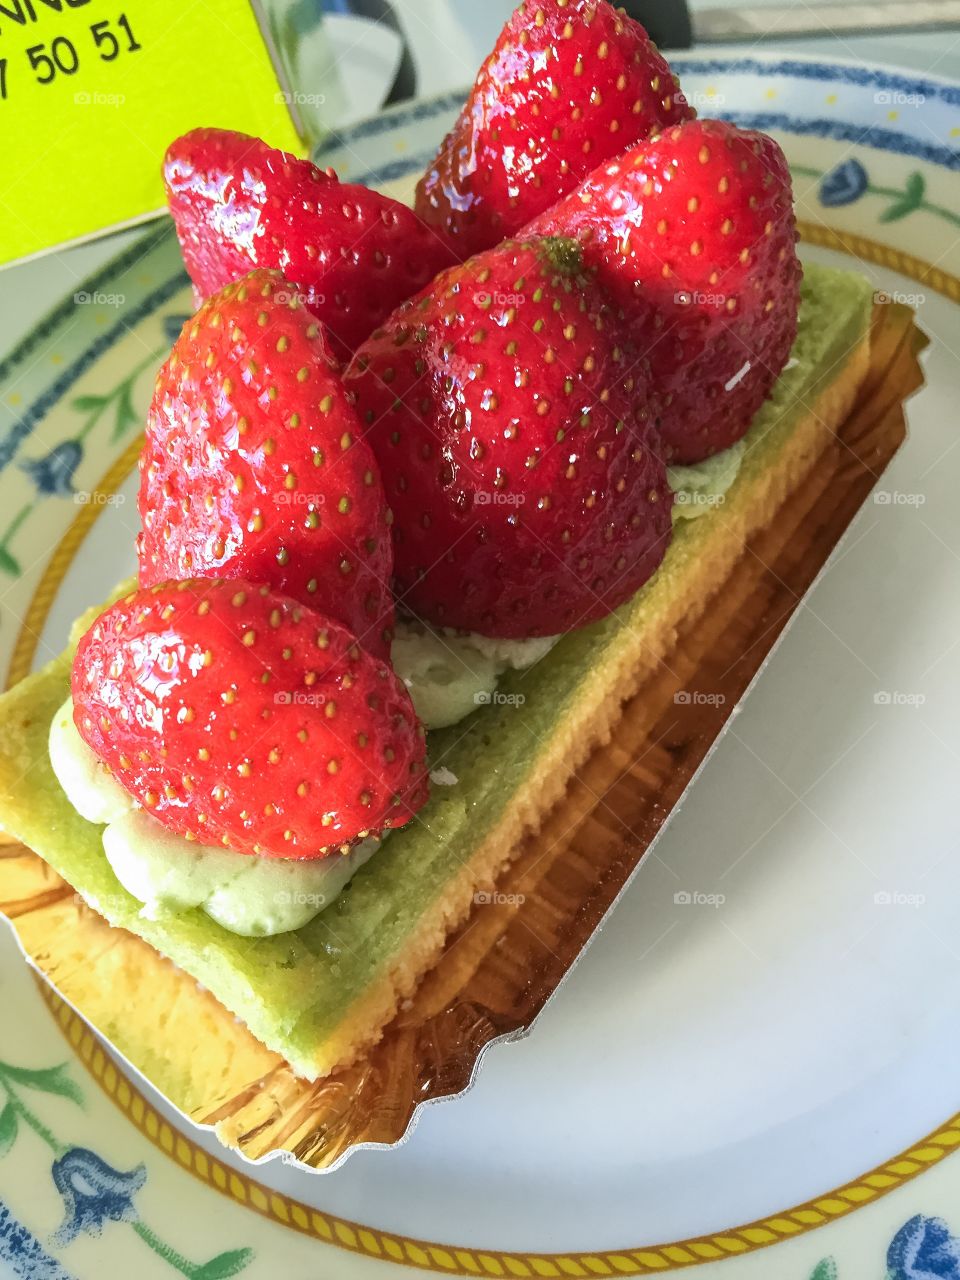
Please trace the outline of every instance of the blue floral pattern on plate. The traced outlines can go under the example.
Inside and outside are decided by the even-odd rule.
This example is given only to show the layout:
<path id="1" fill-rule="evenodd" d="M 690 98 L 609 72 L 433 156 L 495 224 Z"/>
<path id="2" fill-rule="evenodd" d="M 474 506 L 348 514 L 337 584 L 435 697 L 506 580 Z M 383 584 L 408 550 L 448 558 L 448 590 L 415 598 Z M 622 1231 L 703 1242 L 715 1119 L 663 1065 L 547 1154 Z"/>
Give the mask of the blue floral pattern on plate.
<path id="1" fill-rule="evenodd" d="M 916 1215 L 904 1224 L 891 1243 L 887 1255 L 887 1264 L 891 1280 L 960 1280 L 960 1237 L 952 1235 L 946 1223 L 939 1218 Z"/>
<path id="2" fill-rule="evenodd" d="M 83 456 L 83 446 L 79 440 L 73 439 L 58 443 L 49 453 L 38 459 L 25 459 L 19 464 L 22 471 L 32 479 L 40 496 L 70 496 L 74 493 L 73 480 L 74 474 Z"/>
<path id="3" fill-rule="evenodd" d="M 71 1243 L 82 1232 L 95 1236 L 101 1235 L 106 1222 L 136 1222 L 139 1216 L 134 1206 L 134 1194 L 144 1186 L 147 1175 L 145 1166 L 141 1164 L 129 1172 L 122 1172 L 114 1168 L 95 1153 L 85 1148 L 73 1147 L 55 1161 L 50 1169 L 54 1183 L 63 1201 L 66 1214 L 65 1220 L 54 1236 L 55 1243 L 62 1247 Z"/>
<path id="4" fill-rule="evenodd" d="M 821 203 L 826 207 L 837 207 L 853 203 L 865 193 L 868 187 L 868 175 L 863 165 L 856 158 L 849 158 L 825 175 L 820 185 L 819 196 Z"/>
<path id="5" fill-rule="evenodd" d="M 248 1247 L 228 1250 L 200 1264 L 194 1263 L 165 1242 L 141 1219 L 134 1198 L 148 1180 L 144 1163 L 127 1172 L 117 1169 L 90 1148 L 64 1145 L 24 1096 L 24 1091 L 59 1096 L 83 1108 L 85 1095 L 70 1075 L 68 1063 L 46 1068 L 28 1068 L 0 1061 L 0 1158 L 8 1155 L 15 1148 L 21 1129 L 31 1130 L 54 1154 L 51 1170 L 52 1182 L 61 1199 L 65 1217 L 49 1243 L 58 1250 L 68 1247 L 82 1234 L 99 1237 L 109 1223 L 128 1224 L 158 1257 L 190 1280 L 227 1280 L 245 1270 L 255 1255 Z M 0 1262 L 7 1259 L 19 1275 L 35 1280 L 58 1280 L 68 1274 L 45 1251 L 41 1243 L 0 1204 Z"/>

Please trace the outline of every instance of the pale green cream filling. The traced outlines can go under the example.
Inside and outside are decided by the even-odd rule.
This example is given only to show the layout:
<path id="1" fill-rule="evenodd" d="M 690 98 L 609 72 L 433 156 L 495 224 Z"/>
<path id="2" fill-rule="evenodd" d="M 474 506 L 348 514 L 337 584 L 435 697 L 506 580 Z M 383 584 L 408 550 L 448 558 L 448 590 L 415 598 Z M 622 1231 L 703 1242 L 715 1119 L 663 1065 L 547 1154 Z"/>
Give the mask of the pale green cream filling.
<path id="1" fill-rule="evenodd" d="M 379 840 L 367 840 L 349 854 L 308 861 L 244 856 L 219 848 L 201 847 L 167 830 L 157 819 L 137 806 L 130 794 L 116 782 L 82 738 L 74 725 L 72 699 L 67 700 L 52 721 L 49 740 L 51 764 L 69 801 L 82 816 L 103 826 L 103 846 L 108 862 L 123 887 L 143 904 L 141 914 L 149 919 L 199 907 L 229 931 L 246 936 L 266 936 L 300 928 L 336 899 L 354 873 L 379 848 Z"/>
<path id="2" fill-rule="evenodd" d="M 457 723 L 482 705 L 496 701 L 499 678 L 508 670 L 523 670 L 532 666 L 548 653 L 559 637 L 540 638 L 516 641 L 489 638 L 474 634 L 461 634 L 449 629 L 436 632 L 417 622 L 401 620 L 398 624 L 391 655 L 393 666 L 407 688 L 419 717 L 428 729 L 443 728 Z"/>
<path id="3" fill-rule="evenodd" d="M 219 847 L 201 847 L 170 831 L 135 804 L 132 796 L 116 781 L 79 734 L 74 723 L 72 700 L 68 698 L 51 722 L 49 750 L 52 767 L 70 803 L 86 820 L 104 826 L 103 845 L 107 860 L 123 887 L 142 904 L 141 914 L 150 919 L 199 907 L 230 932 L 245 936 L 267 936 L 299 929 L 333 902 L 359 868 L 378 850 L 380 840 L 367 840 L 346 855 L 335 854 L 319 860 L 296 860 L 239 855 Z M 399 623 L 392 658 L 427 729 L 452 725 L 495 698 L 498 680 L 506 670 L 530 667 L 549 650 L 555 640 L 501 641 L 450 632 L 437 634 L 416 623 Z M 457 780 L 445 770 L 432 774 L 435 785 L 455 785 Z"/>
<path id="4" fill-rule="evenodd" d="M 695 519 L 722 505 L 740 470 L 746 446 L 742 439 L 729 448 L 701 462 L 692 465 L 668 467 L 668 482 L 674 493 L 673 520 Z"/>

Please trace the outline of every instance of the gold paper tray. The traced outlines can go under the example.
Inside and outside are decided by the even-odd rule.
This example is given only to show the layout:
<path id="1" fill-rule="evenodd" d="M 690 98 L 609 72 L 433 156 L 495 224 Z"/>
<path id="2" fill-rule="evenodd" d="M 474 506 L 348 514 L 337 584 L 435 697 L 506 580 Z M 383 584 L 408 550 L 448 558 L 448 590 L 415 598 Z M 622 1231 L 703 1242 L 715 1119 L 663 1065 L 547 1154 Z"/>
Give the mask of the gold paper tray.
<path id="1" fill-rule="evenodd" d="M 298 1079 L 213 998 L 139 939 L 105 924 L 37 857 L 21 846 L 0 847 L 0 909 L 12 920 L 25 952 L 65 999 L 195 1123 L 215 1126 L 222 1141 L 254 1160 L 284 1150 L 314 1169 L 329 1168 L 360 1143 L 394 1144 L 402 1138 L 420 1104 L 467 1088 L 483 1051 L 494 1039 L 524 1033 L 572 966 L 657 835 L 797 606 L 905 436 L 903 400 L 923 383 L 917 356 L 926 342 L 906 307 L 881 304 L 875 308 L 871 367 L 854 411 L 770 527 L 754 537 L 703 618 L 680 633 L 669 658 L 627 704 L 611 741 L 579 770 L 564 799 L 499 880 L 502 901 L 474 910 L 409 1003 L 364 1060 L 312 1085 Z M 168 1058 L 166 1045 L 193 1045 L 188 1069 Z M 683 687 L 721 696 L 677 704 L 673 695 Z M 104 1021 L 104 989 L 114 1016 Z"/>

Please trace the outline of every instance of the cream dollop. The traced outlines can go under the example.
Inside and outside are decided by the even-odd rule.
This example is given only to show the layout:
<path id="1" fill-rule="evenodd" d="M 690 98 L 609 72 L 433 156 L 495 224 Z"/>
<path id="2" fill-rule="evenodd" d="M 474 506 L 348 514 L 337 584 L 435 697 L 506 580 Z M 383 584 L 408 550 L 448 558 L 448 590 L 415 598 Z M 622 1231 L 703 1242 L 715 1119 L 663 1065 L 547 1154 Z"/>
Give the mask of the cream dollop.
<path id="1" fill-rule="evenodd" d="M 72 699 L 67 700 L 51 722 L 49 748 L 52 767 L 72 806 L 89 821 L 103 825 L 104 852 L 120 884 L 142 904 L 141 914 L 150 919 L 199 907 L 229 931 L 246 936 L 266 936 L 301 928 L 335 900 L 355 873 L 379 848 L 380 840 L 367 840 L 345 855 L 335 854 L 314 861 L 249 856 L 195 844 L 166 829 L 157 819 L 143 810 L 97 759 L 74 725 Z"/>

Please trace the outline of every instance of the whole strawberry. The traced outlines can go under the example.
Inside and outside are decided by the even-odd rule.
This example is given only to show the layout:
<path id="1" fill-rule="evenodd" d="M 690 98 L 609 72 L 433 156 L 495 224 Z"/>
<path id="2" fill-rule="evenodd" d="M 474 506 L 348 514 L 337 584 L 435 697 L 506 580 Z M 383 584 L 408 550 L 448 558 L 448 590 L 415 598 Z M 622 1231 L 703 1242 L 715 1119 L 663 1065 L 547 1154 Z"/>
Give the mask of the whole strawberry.
<path id="1" fill-rule="evenodd" d="M 139 574 L 142 587 L 189 577 L 243 577 L 269 585 L 345 623 L 371 651 L 386 654 L 394 615 L 390 585 L 392 555 L 386 504 L 379 469 L 326 344 L 321 324 L 299 303 L 296 292 L 278 274 L 259 270 L 210 298 L 187 324 L 158 376 L 141 456 Z"/>
<path id="2" fill-rule="evenodd" d="M 172 142 L 163 164 L 167 197 L 189 274 L 204 297 L 259 267 L 278 269 L 303 292 L 307 305 L 328 327 L 337 359 L 345 360 L 391 310 L 418 291 L 453 259 L 449 248 L 405 206 L 364 187 L 340 183 L 334 175 L 244 134 L 218 129 L 197 129 Z"/>
<path id="3" fill-rule="evenodd" d="M 667 65 L 641 25 L 604 0 L 524 0 L 505 26 L 494 49 L 481 68 L 468 101 L 417 188 L 416 210 L 424 221 L 444 230 L 462 258 L 492 246 L 505 237 L 516 234 L 527 222 L 577 185 L 593 168 L 652 132 L 693 115 Z"/>
<path id="4" fill-rule="evenodd" d="M 426 802 L 425 743 L 407 692 L 385 663 L 370 656 L 341 624 L 278 593 L 241 581 L 196 580 L 133 593 L 104 612 L 80 641 L 72 672 L 74 719 L 82 737 L 125 788 L 168 829 L 206 845 L 220 844 L 244 854 L 310 859 L 406 821 Z"/>
<path id="5" fill-rule="evenodd" d="M 395 570 L 399 602 L 431 622 L 502 637 L 546 636 L 574 628 L 606 614 L 635 592 L 657 568 L 670 538 L 672 498 L 645 408 L 646 389 L 635 373 L 633 355 L 618 343 L 619 320 L 583 271 L 574 241 L 552 239 L 502 245 L 444 273 L 420 299 L 405 305 L 359 351 L 347 374 L 379 460 L 394 516 Z"/>
<path id="6" fill-rule="evenodd" d="M 718 121 L 696 119 L 672 128 L 597 169 L 576 191 L 530 225 L 526 234 L 565 234 L 578 238 L 586 262 L 630 320 L 632 339 L 649 360 L 659 429 L 668 461 L 694 463 L 730 446 L 743 436 L 788 359 L 796 335 L 801 271 L 795 248 L 796 236 L 790 175 L 782 150 L 772 138 Z"/>

